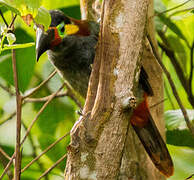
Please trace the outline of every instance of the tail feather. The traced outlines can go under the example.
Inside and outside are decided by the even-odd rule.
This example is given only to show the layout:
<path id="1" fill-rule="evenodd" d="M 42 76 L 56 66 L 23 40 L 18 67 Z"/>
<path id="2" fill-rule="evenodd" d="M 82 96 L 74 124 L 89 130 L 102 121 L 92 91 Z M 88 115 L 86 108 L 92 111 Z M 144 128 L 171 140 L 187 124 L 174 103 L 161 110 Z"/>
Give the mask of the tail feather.
<path id="1" fill-rule="evenodd" d="M 172 176 L 174 169 L 172 160 L 165 143 L 160 134 L 154 122 L 148 109 L 147 101 L 146 97 L 144 101 L 134 110 L 131 120 L 130 120 L 133 127 L 136 133 L 143 145 L 145 149 L 152 161 L 156 167 L 161 173 L 167 177 L 168 177 Z"/>

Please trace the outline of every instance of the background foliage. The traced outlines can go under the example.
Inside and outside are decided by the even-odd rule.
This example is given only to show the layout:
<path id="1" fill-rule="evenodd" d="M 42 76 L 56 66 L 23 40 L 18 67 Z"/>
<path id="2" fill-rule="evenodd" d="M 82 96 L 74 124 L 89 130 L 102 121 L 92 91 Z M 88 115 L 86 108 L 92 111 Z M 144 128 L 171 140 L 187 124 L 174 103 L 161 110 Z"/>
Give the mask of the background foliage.
<path id="1" fill-rule="evenodd" d="M 12 2 L 8 0 L 0 0 L 0 8 L 9 23 L 11 22 L 12 16 L 10 9 L 15 13 L 19 15 L 14 23 L 15 29 L 16 44 L 25 44 L 26 48 L 20 48 L 16 50 L 16 55 L 19 80 L 19 88 L 23 95 L 27 93 L 43 81 L 53 71 L 53 67 L 48 60 L 46 53 L 41 57 L 38 63 L 35 60 L 35 45 L 25 43 L 33 43 L 35 40 L 35 33 L 32 22 L 30 27 L 20 18 L 30 12 L 38 23 L 44 22 L 46 28 L 49 24 L 49 18 L 45 9 L 61 9 L 68 15 L 75 18 L 80 19 L 80 13 L 79 0 L 59 0 L 54 2 L 50 0 L 37 0 L 33 1 L 25 0 L 19 0 Z M 78 115 L 74 112 L 79 109 L 74 102 L 69 97 L 55 98 L 42 113 L 23 146 L 23 151 L 22 168 L 43 150 L 70 130 Z M 184 179 L 194 173 L 194 140 L 187 128 L 184 119 L 174 96 L 169 85 L 168 80 L 164 76 L 165 84 L 165 98 L 168 99 L 164 102 L 165 112 L 167 143 L 175 165 L 175 174 L 170 178 L 171 180 Z M 164 43 L 159 32 L 163 32 L 170 47 L 173 51 L 186 77 L 190 77 L 191 61 L 191 57 L 192 45 L 194 41 L 194 1 L 189 1 L 185 5 L 165 13 L 159 14 L 155 17 L 156 29 L 158 33 L 157 38 L 160 43 Z M 14 113 L 16 109 L 13 82 L 13 75 L 10 50 L 3 50 L 0 55 L 0 146 L 9 156 L 13 155 L 15 143 L 15 118 Z M 69 142 L 69 137 L 66 138 L 23 173 L 22 180 L 36 179 L 66 152 L 66 147 Z M 188 111 L 190 119 L 193 123 L 194 117 L 194 111 L 192 106 L 188 100 L 188 94 L 183 87 L 171 62 L 164 52 L 160 49 L 165 64 L 171 74 L 178 90 L 179 95 Z M 22 111 L 22 134 L 26 133 L 26 129 L 34 118 L 43 103 L 38 102 L 34 103 L 24 103 Z M 57 90 L 61 86 L 62 81 L 59 75 L 55 75 L 50 81 L 32 97 L 37 98 L 49 95 Z M 163 12 L 186 1 L 181 0 L 155 0 L 155 9 L 156 13 Z M 66 164 L 63 162 L 53 170 L 46 178 L 57 180 L 63 179 L 63 172 Z M 4 21 L 0 18 L 1 35 L 4 33 Z M 3 170 L 3 166 L 0 162 L 0 174 Z M 5 39 L 4 44 L 10 43 Z M 44 8 L 39 9 L 40 5 Z"/>

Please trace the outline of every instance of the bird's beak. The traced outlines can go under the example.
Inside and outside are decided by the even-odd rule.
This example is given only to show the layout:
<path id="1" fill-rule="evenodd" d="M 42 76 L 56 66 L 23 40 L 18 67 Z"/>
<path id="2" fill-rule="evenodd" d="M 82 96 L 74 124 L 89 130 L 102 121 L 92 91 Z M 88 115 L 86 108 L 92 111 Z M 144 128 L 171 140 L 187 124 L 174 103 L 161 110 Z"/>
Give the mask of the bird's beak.
<path id="1" fill-rule="evenodd" d="M 48 33 L 49 32 L 45 32 L 40 28 L 38 27 L 36 31 L 36 60 L 38 61 L 41 55 L 45 52 L 50 48 L 50 41 L 51 43 L 50 37 Z"/>

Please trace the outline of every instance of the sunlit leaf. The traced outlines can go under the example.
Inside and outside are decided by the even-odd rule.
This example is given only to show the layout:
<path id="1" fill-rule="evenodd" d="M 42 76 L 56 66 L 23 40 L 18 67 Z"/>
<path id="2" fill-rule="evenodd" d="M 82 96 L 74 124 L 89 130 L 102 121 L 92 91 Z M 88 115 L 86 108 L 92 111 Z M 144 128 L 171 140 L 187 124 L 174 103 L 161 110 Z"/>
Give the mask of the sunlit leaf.
<path id="1" fill-rule="evenodd" d="M 184 180 L 192 174 L 194 173 L 193 167 L 194 161 L 194 149 L 192 148 L 184 147 L 180 147 L 169 145 L 168 148 L 172 157 L 173 162 L 174 164 L 174 168 L 175 170 L 173 176 L 168 179 L 170 180 Z M 194 179 L 189 179 L 192 180 Z"/>
<path id="2" fill-rule="evenodd" d="M 187 129 L 186 123 L 185 122 L 184 117 L 181 110 L 179 109 L 177 110 L 170 110 L 165 112 L 165 116 L 166 126 L 167 130 L 172 130 L 181 129 L 179 130 Z M 187 110 L 188 115 L 191 122 L 194 123 L 194 110 Z"/>
<path id="3" fill-rule="evenodd" d="M 42 7 L 41 7 L 38 9 L 38 13 L 34 20 L 36 20 L 34 21 L 38 24 L 42 24 L 45 28 L 45 30 L 47 30 L 51 23 L 51 17 L 49 11 Z"/>
<path id="4" fill-rule="evenodd" d="M 154 0 L 154 10 L 158 12 L 162 12 L 166 10 L 166 6 L 164 4 L 161 0 Z"/>
<path id="5" fill-rule="evenodd" d="M 180 63 L 182 66 L 182 68 L 186 69 L 187 67 L 186 68 L 187 62 L 187 54 L 185 50 L 185 48 L 182 42 L 181 41 L 181 40 L 174 36 L 170 35 L 166 37 L 168 38 L 167 39 L 170 45 L 172 50 L 177 54 L 178 58 L 179 61 L 180 59 Z"/>
<path id="6" fill-rule="evenodd" d="M 24 30 L 20 29 L 16 29 L 15 32 L 15 34 L 17 38 L 16 40 L 16 44 L 20 44 L 19 45 L 18 49 L 16 49 L 16 57 L 17 67 L 18 73 L 19 87 L 22 92 L 24 92 L 29 84 L 34 72 L 35 60 L 35 52 L 34 43 L 32 44 L 27 44 L 28 48 L 24 48 L 24 46 L 26 47 L 25 43 L 32 42 L 33 40 L 33 38 L 27 34 Z M 13 74 L 12 65 L 11 54 L 10 50 L 7 50 L 2 52 L 0 60 L 0 76 L 10 85 L 14 85 L 13 80 Z M 15 48 L 13 44 L 10 48 L 9 46 L 10 49 Z"/>
<path id="7" fill-rule="evenodd" d="M 17 49 L 26 48 L 30 47 L 35 45 L 35 43 L 26 43 L 22 44 L 17 44 L 9 45 L 5 44 L 3 50 Z"/>
<path id="8" fill-rule="evenodd" d="M 0 0 L 0 10 L 1 8 L 1 7 L 5 7 L 9 10 L 19 15 L 21 15 L 20 11 L 16 8 L 13 6 L 11 6 L 13 5 L 9 3 L 11 2 L 4 0 Z"/>
<path id="9" fill-rule="evenodd" d="M 187 41 L 186 38 L 182 32 L 176 24 L 172 22 L 172 20 L 164 15 L 165 14 L 159 14 L 158 16 L 161 21 L 170 29 L 178 36 L 182 39 L 186 41 Z"/>

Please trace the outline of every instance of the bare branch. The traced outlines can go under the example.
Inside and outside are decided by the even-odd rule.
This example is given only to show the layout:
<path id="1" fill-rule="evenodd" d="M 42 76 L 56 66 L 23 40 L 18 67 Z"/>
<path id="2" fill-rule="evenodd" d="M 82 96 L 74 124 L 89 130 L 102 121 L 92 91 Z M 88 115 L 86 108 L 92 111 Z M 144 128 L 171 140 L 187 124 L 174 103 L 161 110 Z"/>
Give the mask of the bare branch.
<path id="1" fill-rule="evenodd" d="M 0 161 L 4 168 L 8 165 L 7 164 L 11 158 L 10 158 L 4 150 L 0 147 Z M 13 178 L 13 171 L 12 173 L 11 169 L 9 169 L 6 174 L 7 174 L 9 180 L 12 180 Z"/>
<path id="2" fill-rule="evenodd" d="M 16 115 L 16 111 L 14 111 L 14 112 L 9 115 L 9 116 L 4 119 L 0 121 L 0 125 L 1 125 L 11 119 Z"/>
<path id="3" fill-rule="evenodd" d="M 192 175 L 191 175 L 184 180 L 186 180 L 191 179 L 194 175 L 193 173 Z"/>
<path id="4" fill-rule="evenodd" d="M 17 13 L 13 18 L 11 24 L 10 22 L 9 28 L 13 28 L 12 27 L 16 19 L 17 15 Z"/>
<path id="5" fill-rule="evenodd" d="M 32 157 L 35 158 L 36 158 L 37 154 L 36 151 L 37 153 L 37 148 L 33 140 L 31 133 L 29 133 L 28 138 L 32 146 L 33 152 Z M 37 161 L 37 163 L 39 167 L 41 172 L 44 172 L 45 170 L 44 166 L 43 168 L 43 163 L 39 161 Z M 23 121 L 22 124 L 26 131 L 27 127 L 24 123 Z M 48 177 L 45 177 L 45 180 L 48 180 Z M 22 174 L 22 171 L 21 172 Z"/>
<path id="6" fill-rule="evenodd" d="M 8 93 L 9 95 L 14 96 L 16 94 L 13 92 L 7 87 L 0 83 L 0 87 Z"/>
<path id="7" fill-rule="evenodd" d="M 150 108 L 151 109 L 157 106 L 167 100 L 167 98 L 164 99 L 160 101 L 155 104 L 151 105 Z"/>
<path id="8" fill-rule="evenodd" d="M 161 12 L 157 13 L 156 12 L 154 16 L 158 16 L 158 15 L 166 13 L 178 8 L 186 4 L 190 1 L 192 0 L 188 0 L 174 7 Z"/>
<path id="9" fill-rule="evenodd" d="M 194 98 L 190 90 L 189 86 L 189 82 L 187 78 L 186 78 L 182 69 L 176 57 L 174 52 L 166 46 L 160 43 L 159 44 L 159 45 L 169 58 L 171 61 L 172 65 L 173 65 L 177 75 L 182 85 L 188 96 L 188 99 L 191 105 L 194 107 Z"/>
<path id="10" fill-rule="evenodd" d="M 7 153 L 0 147 L 0 153 L 4 155 L 3 156 L 7 158 L 7 160 L 10 160 L 11 159 Z"/>
<path id="11" fill-rule="evenodd" d="M 28 98 L 23 101 L 27 102 L 43 102 L 47 101 L 50 97 L 52 95 L 50 95 L 40 98 Z M 55 98 L 67 96 L 68 94 L 68 92 L 63 92 L 65 93 L 58 93 L 55 97 Z"/>
<path id="12" fill-rule="evenodd" d="M 157 61 L 162 68 L 169 82 L 172 89 L 174 95 L 183 114 L 185 121 L 187 125 L 187 126 L 194 137 L 194 129 L 192 125 L 189 120 L 189 118 L 186 110 L 185 109 L 179 96 L 173 81 L 171 77 L 169 72 L 168 72 L 166 68 L 162 62 L 162 61 L 157 53 L 157 52 L 154 47 L 150 37 L 148 33 L 147 37 L 151 47 L 153 54 L 155 57 Z"/>
<path id="13" fill-rule="evenodd" d="M 1 10 L 0 9 L 0 14 L 7 28 L 8 28 L 8 24 L 5 18 L 4 17 L 4 16 Z"/>
<path id="14" fill-rule="evenodd" d="M 194 7 L 189 8 L 183 9 L 173 12 L 173 13 L 168 16 L 170 17 L 177 15 L 176 14 L 185 12 L 190 11 L 194 9 Z"/>
<path id="15" fill-rule="evenodd" d="M 21 146 L 23 144 L 28 135 L 34 124 L 37 120 L 40 115 L 44 110 L 47 106 L 54 98 L 63 88 L 65 84 L 64 82 L 63 85 L 54 93 L 53 93 L 50 97 L 45 103 L 39 111 L 34 119 L 31 123 L 26 132 L 26 133 L 21 142 Z"/>
<path id="16" fill-rule="evenodd" d="M 47 79 L 40 83 L 40 85 L 39 85 L 33 89 L 30 93 L 24 96 L 23 95 L 23 99 L 25 99 L 29 97 L 39 90 L 42 86 L 46 84 L 57 72 L 57 70 L 54 70 L 49 76 Z"/>
<path id="17" fill-rule="evenodd" d="M 58 143 L 63 139 L 71 133 L 69 132 L 67 133 L 56 141 L 49 146 L 41 153 L 28 164 L 21 170 L 21 174 L 22 173 L 28 168 L 35 162 L 43 155 L 46 153 Z"/>
<path id="18" fill-rule="evenodd" d="M 15 151 L 11 158 L 4 170 L 1 176 L 0 175 L 0 180 L 2 180 L 4 176 L 7 172 L 12 164 L 13 160 L 15 157 Z"/>
<path id="19" fill-rule="evenodd" d="M 67 154 L 66 154 L 63 156 L 54 164 L 47 170 L 37 179 L 39 180 L 43 178 L 43 177 L 51 171 L 59 164 L 66 158 Z"/>

